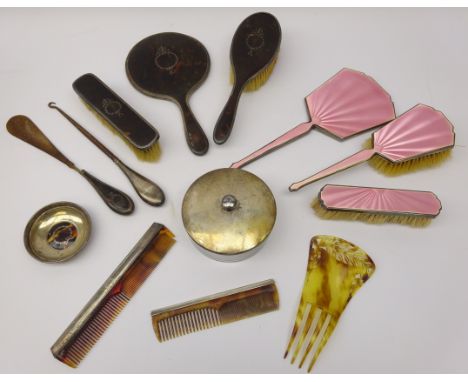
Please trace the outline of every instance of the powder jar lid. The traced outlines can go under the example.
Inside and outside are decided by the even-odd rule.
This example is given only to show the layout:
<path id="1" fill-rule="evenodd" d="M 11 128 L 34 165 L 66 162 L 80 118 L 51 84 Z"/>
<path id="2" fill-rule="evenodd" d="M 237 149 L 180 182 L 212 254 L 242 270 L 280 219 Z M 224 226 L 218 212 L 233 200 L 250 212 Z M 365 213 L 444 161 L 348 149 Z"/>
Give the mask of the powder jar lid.
<path id="1" fill-rule="evenodd" d="M 231 168 L 212 170 L 199 178 L 190 186 L 185 195 L 182 206 L 182 216 L 185 229 L 194 242 L 210 257 L 222 261 L 239 261 L 251 256 L 256 248 L 268 237 L 274 225 L 276 218 L 276 204 L 273 194 L 266 184 L 258 177 L 244 170 Z"/>

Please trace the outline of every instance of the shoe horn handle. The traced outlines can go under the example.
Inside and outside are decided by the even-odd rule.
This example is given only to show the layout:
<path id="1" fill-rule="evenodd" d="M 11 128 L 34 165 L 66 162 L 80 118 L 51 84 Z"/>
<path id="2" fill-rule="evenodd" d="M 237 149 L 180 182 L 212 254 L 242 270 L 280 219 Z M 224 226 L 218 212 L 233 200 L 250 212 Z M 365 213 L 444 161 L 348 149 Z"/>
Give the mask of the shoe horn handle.
<path id="1" fill-rule="evenodd" d="M 86 171 L 82 169 L 78 171 L 93 187 L 101 197 L 106 204 L 115 212 L 123 215 L 127 215 L 131 214 L 134 210 L 134 204 L 132 200 L 128 195 L 121 191 L 103 182 Z"/>

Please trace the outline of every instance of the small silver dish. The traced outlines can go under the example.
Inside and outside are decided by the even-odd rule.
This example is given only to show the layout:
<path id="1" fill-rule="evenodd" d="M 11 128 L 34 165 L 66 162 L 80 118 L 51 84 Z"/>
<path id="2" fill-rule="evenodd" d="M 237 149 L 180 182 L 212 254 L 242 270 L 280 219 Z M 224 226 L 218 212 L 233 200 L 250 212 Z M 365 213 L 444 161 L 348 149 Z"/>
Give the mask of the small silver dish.
<path id="1" fill-rule="evenodd" d="M 24 233 L 24 244 L 28 252 L 37 259 L 44 262 L 62 262 L 68 260 L 77 254 L 83 249 L 87 242 L 91 231 L 91 221 L 87 212 L 81 207 L 73 203 L 67 202 L 58 202 L 46 206 L 35 213 L 26 226 Z"/>

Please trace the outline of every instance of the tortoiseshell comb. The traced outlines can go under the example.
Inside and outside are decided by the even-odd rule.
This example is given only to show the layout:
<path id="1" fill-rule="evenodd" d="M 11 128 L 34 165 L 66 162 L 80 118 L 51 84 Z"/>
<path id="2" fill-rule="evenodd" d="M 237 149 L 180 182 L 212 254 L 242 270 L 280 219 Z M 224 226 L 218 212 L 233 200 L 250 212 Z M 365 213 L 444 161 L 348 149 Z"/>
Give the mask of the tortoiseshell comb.
<path id="1" fill-rule="evenodd" d="M 371 258 L 359 247 L 343 239 L 333 236 L 320 235 L 312 238 L 310 248 L 307 271 L 302 293 L 301 301 L 298 310 L 293 330 L 284 357 L 285 359 L 290 351 L 294 349 L 291 361 L 292 365 L 301 352 L 299 367 L 301 368 L 310 354 L 311 358 L 307 371 L 310 372 L 327 341 L 331 335 L 341 315 L 352 297 L 374 272 L 375 266 Z M 314 350 L 311 354 L 312 347 Z"/>
<path id="2" fill-rule="evenodd" d="M 247 318 L 272 311 L 277 310 L 279 306 L 279 298 L 276 286 L 273 280 L 267 280 L 262 282 L 257 283 L 183 303 L 154 311 L 151 313 L 153 327 L 157 338 L 160 343 L 180 336 Z"/>
<path id="3" fill-rule="evenodd" d="M 67 328 L 51 348 L 54 357 L 71 367 L 75 368 L 87 354 L 109 326 L 126 305 L 146 279 L 156 267 L 175 242 L 173 233 L 161 224 L 153 223 L 143 236 L 96 293 Z"/>

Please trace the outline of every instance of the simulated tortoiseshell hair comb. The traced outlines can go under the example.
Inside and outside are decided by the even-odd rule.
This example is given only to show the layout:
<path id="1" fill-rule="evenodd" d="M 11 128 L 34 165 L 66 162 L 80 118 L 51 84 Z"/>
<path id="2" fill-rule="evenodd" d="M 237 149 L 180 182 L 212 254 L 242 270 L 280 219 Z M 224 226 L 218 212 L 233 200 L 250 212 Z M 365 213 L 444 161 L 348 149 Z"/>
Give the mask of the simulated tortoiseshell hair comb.
<path id="1" fill-rule="evenodd" d="M 144 235 L 91 299 L 67 328 L 51 348 L 54 357 L 71 367 L 76 367 L 87 354 L 109 326 L 126 305 L 146 279 L 156 267 L 175 242 L 173 234 L 161 224 L 153 223 Z"/>
<path id="2" fill-rule="evenodd" d="M 296 360 L 301 352 L 299 368 L 311 357 L 307 371 L 310 372 L 348 303 L 356 292 L 369 278 L 375 270 L 375 266 L 371 258 L 359 247 L 343 239 L 333 236 L 320 235 L 312 238 L 310 248 L 306 277 L 304 283 L 301 300 L 298 310 L 293 330 L 284 357 L 285 359 L 292 350 L 291 365 Z"/>
<path id="3" fill-rule="evenodd" d="M 276 286 L 273 280 L 267 280 L 262 282 L 257 283 L 180 304 L 157 310 L 151 312 L 153 326 L 157 339 L 161 342 L 194 332 L 237 321 L 242 319 L 251 317 L 278 309 L 279 305 L 279 298 Z"/>
<path id="4" fill-rule="evenodd" d="M 395 118 L 395 112 L 390 95 L 371 77 L 361 72 L 355 70 L 344 68 L 308 95 L 305 99 L 310 118 L 310 121 L 300 124 L 263 147 L 237 162 L 233 163 L 231 167 L 240 168 L 282 146 L 308 133 L 312 128 L 316 127 L 339 139 L 347 138 L 384 124 Z"/>

